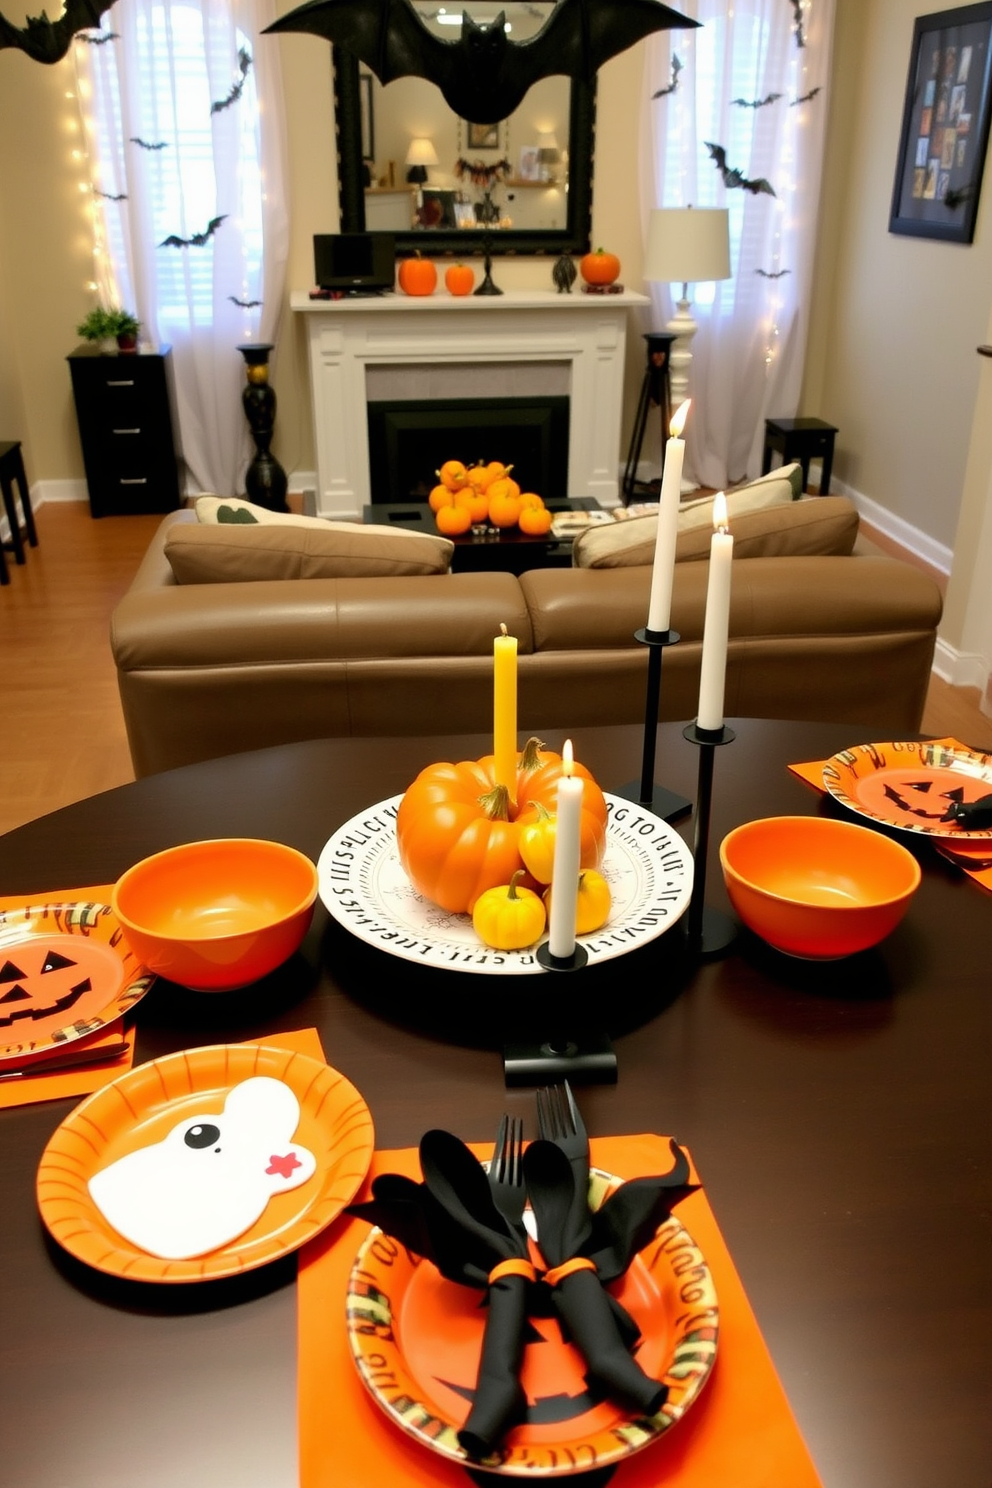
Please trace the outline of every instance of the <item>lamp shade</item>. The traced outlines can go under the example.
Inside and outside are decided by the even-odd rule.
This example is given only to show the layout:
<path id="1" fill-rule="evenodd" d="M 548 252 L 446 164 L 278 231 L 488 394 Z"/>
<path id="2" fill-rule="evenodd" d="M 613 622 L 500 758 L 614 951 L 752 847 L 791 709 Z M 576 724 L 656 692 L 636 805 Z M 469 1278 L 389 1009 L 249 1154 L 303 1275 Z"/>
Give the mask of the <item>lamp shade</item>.
<path id="1" fill-rule="evenodd" d="M 405 160 L 406 165 L 426 166 L 438 164 L 438 157 L 435 147 L 430 139 L 422 137 L 412 139 Z"/>
<path id="2" fill-rule="evenodd" d="M 706 282 L 731 278 L 728 209 L 702 209 L 689 207 L 655 209 L 650 212 L 643 274 L 647 281 L 693 283 Z"/>

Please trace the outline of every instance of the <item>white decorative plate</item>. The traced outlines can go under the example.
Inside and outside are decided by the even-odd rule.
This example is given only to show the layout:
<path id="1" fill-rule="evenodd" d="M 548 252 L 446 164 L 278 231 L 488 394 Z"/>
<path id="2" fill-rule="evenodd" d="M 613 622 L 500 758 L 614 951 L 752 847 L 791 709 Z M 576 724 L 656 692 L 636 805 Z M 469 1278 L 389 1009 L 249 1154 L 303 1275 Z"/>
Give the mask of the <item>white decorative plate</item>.
<path id="1" fill-rule="evenodd" d="M 485 946 L 476 935 L 469 915 L 449 914 L 416 891 L 400 863 L 396 840 L 396 818 L 402 794 L 373 806 L 344 824 L 325 845 L 318 860 L 319 896 L 331 915 L 361 940 L 397 956 L 423 965 L 486 974 L 544 974 L 533 947 L 519 951 L 498 951 Z M 667 822 L 626 799 L 606 794 L 609 813 L 605 859 L 600 869 L 610 886 L 613 904 L 610 920 L 600 931 L 578 938 L 588 953 L 590 965 L 617 957 L 652 940 L 674 925 L 689 904 L 693 879 L 693 861 L 687 845 Z"/>

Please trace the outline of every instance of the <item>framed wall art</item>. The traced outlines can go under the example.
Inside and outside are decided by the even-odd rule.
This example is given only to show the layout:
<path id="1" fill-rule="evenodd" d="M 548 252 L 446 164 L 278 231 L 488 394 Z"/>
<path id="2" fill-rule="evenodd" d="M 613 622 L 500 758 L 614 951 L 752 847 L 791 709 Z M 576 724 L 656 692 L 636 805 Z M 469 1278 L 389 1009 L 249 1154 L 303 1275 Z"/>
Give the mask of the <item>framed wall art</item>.
<path id="1" fill-rule="evenodd" d="M 972 243 L 989 136 L 992 71 L 992 0 L 918 17 L 915 22 L 889 229 L 892 233 L 963 243 Z"/>

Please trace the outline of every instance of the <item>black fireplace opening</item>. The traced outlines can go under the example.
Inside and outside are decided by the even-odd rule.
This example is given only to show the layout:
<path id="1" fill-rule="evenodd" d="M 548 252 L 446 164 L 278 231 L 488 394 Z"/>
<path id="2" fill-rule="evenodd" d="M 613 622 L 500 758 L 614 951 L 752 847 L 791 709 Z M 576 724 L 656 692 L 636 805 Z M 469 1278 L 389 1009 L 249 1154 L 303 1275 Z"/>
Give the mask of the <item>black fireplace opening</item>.
<path id="1" fill-rule="evenodd" d="M 568 497 L 569 396 L 453 399 L 425 401 L 396 400 L 368 402 L 368 421 L 371 498 L 373 502 L 426 501 L 437 480 L 436 472 L 446 460 L 460 460 L 466 465 L 497 460 L 513 467 L 513 475 L 523 490 L 535 491 L 546 500 Z"/>

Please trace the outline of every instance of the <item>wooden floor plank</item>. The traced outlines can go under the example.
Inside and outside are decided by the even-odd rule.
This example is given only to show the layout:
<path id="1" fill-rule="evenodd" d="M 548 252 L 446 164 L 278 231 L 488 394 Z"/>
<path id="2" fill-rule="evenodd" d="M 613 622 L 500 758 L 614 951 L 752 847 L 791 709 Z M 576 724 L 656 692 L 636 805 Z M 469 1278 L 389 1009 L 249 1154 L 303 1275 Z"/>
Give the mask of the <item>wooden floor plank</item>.
<path id="1" fill-rule="evenodd" d="M 10 564 L 11 584 L 0 589 L 0 654 L 3 660 L 2 720 L 0 724 L 0 831 L 5 831 L 57 808 L 133 779 L 109 642 L 109 616 L 129 584 L 161 518 L 155 515 L 92 519 L 85 503 L 42 505 L 36 514 L 40 547 L 29 550 L 25 566 Z M 926 732 L 939 736 L 952 735 L 975 749 L 992 750 L 992 720 L 980 712 L 976 689 L 956 689 L 933 677 L 923 723 Z"/>

